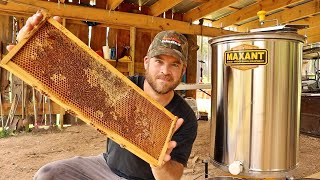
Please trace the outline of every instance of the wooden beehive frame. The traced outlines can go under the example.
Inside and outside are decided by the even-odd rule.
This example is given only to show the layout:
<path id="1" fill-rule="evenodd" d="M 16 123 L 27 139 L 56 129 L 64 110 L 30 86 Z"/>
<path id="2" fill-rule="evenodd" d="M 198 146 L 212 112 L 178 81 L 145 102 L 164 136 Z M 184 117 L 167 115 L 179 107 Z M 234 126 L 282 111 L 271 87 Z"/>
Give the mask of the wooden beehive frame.
<path id="1" fill-rule="evenodd" d="M 168 147 L 168 143 L 171 139 L 175 126 L 177 118 L 170 112 L 157 102 L 145 94 L 146 93 L 133 83 L 125 76 L 108 63 L 102 58 L 98 55 L 85 44 L 70 32 L 63 26 L 57 22 L 53 19 L 45 16 L 42 22 L 38 26 L 21 40 L 5 57 L 1 62 L 0 66 L 11 72 L 18 77 L 30 85 L 34 87 L 38 90 L 48 95 L 51 99 L 64 108 L 74 113 L 81 119 L 87 123 L 90 124 L 105 134 L 110 138 L 125 148 L 150 164 L 154 166 L 158 166 L 162 165 L 164 156 Z M 37 79 L 12 61 L 11 60 L 37 31 L 43 26 L 46 22 L 51 24 L 78 45 L 83 51 L 87 53 L 92 57 L 98 62 L 104 66 L 118 77 L 125 83 L 150 102 L 154 106 L 166 115 L 171 120 L 171 124 L 167 134 L 164 146 L 162 148 L 159 158 L 155 158 L 123 137 L 117 133 L 98 124 L 93 124 L 91 120 L 81 112 L 76 107 L 64 102 L 54 95 L 41 81 Z"/>

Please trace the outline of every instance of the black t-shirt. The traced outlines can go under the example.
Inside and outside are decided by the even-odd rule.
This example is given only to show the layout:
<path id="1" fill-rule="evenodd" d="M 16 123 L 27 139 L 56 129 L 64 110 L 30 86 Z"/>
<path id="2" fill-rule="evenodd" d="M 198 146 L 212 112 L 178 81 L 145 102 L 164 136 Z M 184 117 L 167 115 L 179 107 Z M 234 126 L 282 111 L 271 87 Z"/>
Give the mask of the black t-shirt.
<path id="1" fill-rule="evenodd" d="M 176 116 L 184 119 L 184 122 L 180 128 L 175 133 L 172 138 L 174 140 L 177 142 L 177 146 L 173 150 L 171 153 L 171 159 L 181 163 L 181 164 L 186 165 L 192 149 L 192 145 L 196 137 L 197 131 L 197 120 L 195 116 L 194 112 L 191 108 L 182 97 L 175 93 L 173 98 L 170 102 L 165 108 L 167 109 Z M 104 156 L 110 169 L 116 174 L 127 179 L 139 180 L 141 179 L 145 180 L 154 179 L 151 169 L 149 164 L 127 150 L 121 147 L 116 143 L 109 139 L 107 152 Z M 140 76 L 134 76 L 129 78 L 143 90 L 144 81 L 144 77 Z"/>

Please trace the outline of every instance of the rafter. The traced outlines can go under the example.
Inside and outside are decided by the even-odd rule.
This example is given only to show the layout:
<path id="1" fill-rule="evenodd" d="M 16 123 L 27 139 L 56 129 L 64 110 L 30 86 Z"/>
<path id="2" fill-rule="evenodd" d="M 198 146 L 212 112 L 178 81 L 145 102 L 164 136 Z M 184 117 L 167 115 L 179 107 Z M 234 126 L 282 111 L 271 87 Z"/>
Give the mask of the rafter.
<path id="1" fill-rule="evenodd" d="M 290 21 L 294 21 L 302 18 L 311 16 L 320 12 L 320 8 L 319 4 L 315 1 L 313 1 L 288 9 L 286 9 L 278 13 L 276 13 L 266 17 L 267 20 L 271 20 L 276 19 L 282 24 L 288 23 Z M 243 32 L 249 29 L 260 28 L 258 20 L 256 20 L 249 23 L 239 26 L 237 30 L 241 32 Z M 265 22 L 264 27 L 270 26 L 274 26 L 275 25 L 275 21 L 273 22 Z"/>
<path id="2" fill-rule="evenodd" d="M 205 36 L 213 37 L 225 34 L 231 34 L 235 32 L 226 31 L 219 29 L 207 27 L 203 27 L 180 21 L 149 16 L 138 14 L 128 13 L 115 11 L 111 11 L 89 7 L 77 6 L 74 5 L 58 6 L 53 3 L 45 1 L 35 0 L 15 0 L 14 2 L 10 1 L 5 5 L 0 4 L 0 11 L 9 13 L 13 15 L 17 14 L 29 16 L 35 13 L 39 8 L 47 9 L 51 15 L 55 15 L 63 17 L 67 19 L 92 21 L 110 25 L 133 27 L 154 30 L 175 30 L 184 34 L 204 35 Z"/>
<path id="3" fill-rule="evenodd" d="M 314 37 L 320 36 L 320 15 L 317 16 L 314 16 L 309 18 L 303 19 L 293 22 L 291 23 L 294 24 L 305 24 L 309 25 L 309 28 L 305 29 L 302 29 L 297 32 L 302 35 L 306 35 L 308 38 L 315 39 Z"/>
<path id="4" fill-rule="evenodd" d="M 192 2 L 203 3 L 205 3 L 209 1 L 210 0 L 192 0 Z"/>
<path id="5" fill-rule="evenodd" d="M 110 10 L 114 10 L 124 1 L 122 0 L 107 0 L 107 9 Z"/>
<path id="6" fill-rule="evenodd" d="M 306 42 L 309 44 L 312 43 L 320 42 L 320 35 L 316 35 L 318 36 L 314 36 L 308 37 Z"/>
<path id="7" fill-rule="evenodd" d="M 317 26 L 306 29 L 299 30 L 299 34 L 303 34 L 302 35 L 306 34 L 308 38 L 309 37 L 316 36 L 320 35 L 320 25 L 318 26 Z"/>
<path id="8" fill-rule="evenodd" d="M 237 2 L 242 1 L 240 0 L 211 0 L 194 9 L 188 12 L 184 15 L 183 20 L 188 22 L 192 22 L 202 18 L 203 17 L 213 12 L 229 6 L 234 3 Z"/>
<path id="9" fill-rule="evenodd" d="M 178 4 L 184 0 L 160 0 L 158 1 L 152 5 L 150 7 L 150 15 L 154 16 L 158 16 L 164 12 L 165 12 L 170 9 L 177 5 Z"/>
<path id="10" fill-rule="evenodd" d="M 268 11 L 274 10 L 278 9 L 283 8 L 291 4 L 304 1 L 305 0 L 292 0 L 288 1 L 280 0 L 272 0 L 274 1 L 266 0 L 262 0 L 258 3 L 256 3 L 247 7 L 243 8 L 240 10 L 226 17 L 220 19 L 212 23 L 213 27 L 221 27 L 226 27 L 235 23 L 241 21 L 257 16 L 257 12 L 261 10 Z"/>
<path id="11" fill-rule="evenodd" d="M 289 23 L 292 24 L 306 24 L 310 26 L 308 27 L 313 27 L 318 26 L 320 25 L 319 21 L 320 23 L 320 15 L 316 15 L 318 16 L 314 16 L 302 19 L 295 21 Z"/>

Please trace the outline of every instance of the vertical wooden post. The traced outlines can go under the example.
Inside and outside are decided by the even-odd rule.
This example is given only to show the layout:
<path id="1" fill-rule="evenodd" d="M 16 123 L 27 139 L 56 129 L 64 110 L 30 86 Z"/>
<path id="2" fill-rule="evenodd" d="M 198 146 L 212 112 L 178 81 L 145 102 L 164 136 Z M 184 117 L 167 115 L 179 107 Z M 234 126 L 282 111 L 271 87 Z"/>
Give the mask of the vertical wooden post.
<path id="1" fill-rule="evenodd" d="M 60 125 L 59 124 L 60 127 L 58 128 L 62 129 L 64 124 L 64 120 L 65 110 L 63 107 L 60 107 L 59 121 Z"/>
<path id="2" fill-rule="evenodd" d="M 130 48 L 131 64 L 130 62 L 128 69 L 129 67 L 129 76 L 133 76 L 134 74 L 134 68 L 135 54 L 135 50 L 136 34 L 136 28 L 134 27 L 130 27 Z"/>
<path id="3" fill-rule="evenodd" d="M 197 41 L 197 36 L 195 35 L 187 35 L 188 43 L 188 62 L 186 74 L 187 79 L 186 83 L 188 83 L 192 84 L 196 83 L 197 67 L 197 52 L 198 48 Z M 186 97 L 191 97 L 195 99 L 196 99 L 196 90 L 188 90 L 186 94 Z"/>
<path id="4" fill-rule="evenodd" d="M 62 24 L 65 28 L 66 26 L 66 18 L 62 18 Z"/>

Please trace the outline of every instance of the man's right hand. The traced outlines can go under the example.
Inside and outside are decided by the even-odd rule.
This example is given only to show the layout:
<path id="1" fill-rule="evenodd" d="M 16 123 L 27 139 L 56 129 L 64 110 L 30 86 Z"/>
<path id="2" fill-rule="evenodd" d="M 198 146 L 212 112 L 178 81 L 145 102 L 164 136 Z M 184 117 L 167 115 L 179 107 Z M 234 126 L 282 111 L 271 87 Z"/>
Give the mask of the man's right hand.
<path id="1" fill-rule="evenodd" d="M 26 22 L 26 24 L 22 27 L 17 36 L 17 40 L 18 42 L 27 34 L 34 29 L 34 27 L 38 25 L 41 21 L 43 18 L 43 14 L 39 11 L 31 17 L 30 16 Z M 61 23 L 62 21 L 62 19 L 60 17 L 56 16 L 52 17 L 57 21 Z M 9 45 L 6 47 L 8 51 L 12 50 L 15 45 Z"/>

